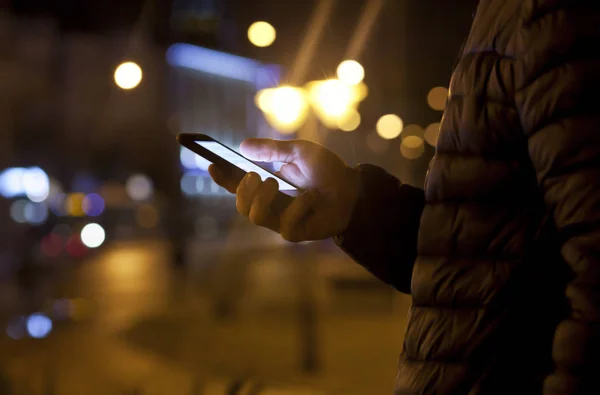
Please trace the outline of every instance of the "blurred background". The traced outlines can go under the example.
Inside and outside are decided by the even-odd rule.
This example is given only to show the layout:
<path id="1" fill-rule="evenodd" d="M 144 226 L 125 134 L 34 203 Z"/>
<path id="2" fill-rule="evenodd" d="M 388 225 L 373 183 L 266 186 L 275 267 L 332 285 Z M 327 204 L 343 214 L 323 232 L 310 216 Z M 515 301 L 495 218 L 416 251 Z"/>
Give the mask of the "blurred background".
<path id="1" fill-rule="evenodd" d="M 253 227 L 235 212 L 235 200 L 208 178 L 207 162 L 175 144 L 178 132 L 205 133 L 234 148 L 246 137 L 305 138 L 320 142 L 341 155 L 351 166 L 366 161 L 383 167 L 407 184 L 422 186 L 436 140 L 452 68 L 469 29 L 476 1 L 342 0 L 17 0 L 0 2 L 0 328 L 0 394 L 362 394 L 391 393 L 409 299 L 380 283 L 337 249 L 331 241 L 296 244 L 284 242 L 278 235 Z"/>

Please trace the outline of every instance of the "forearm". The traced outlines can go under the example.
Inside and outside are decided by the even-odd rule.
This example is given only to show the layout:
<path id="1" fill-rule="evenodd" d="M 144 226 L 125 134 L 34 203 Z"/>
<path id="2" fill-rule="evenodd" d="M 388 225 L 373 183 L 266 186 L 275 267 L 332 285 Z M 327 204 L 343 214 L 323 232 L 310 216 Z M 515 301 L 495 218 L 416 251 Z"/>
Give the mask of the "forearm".
<path id="1" fill-rule="evenodd" d="M 361 165 L 357 169 L 361 176 L 360 193 L 351 221 L 347 229 L 335 238 L 336 243 L 357 262 L 381 280 L 393 286 L 401 292 L 410 293 L 411 276 L 417 249 L 417 237 L 420 219 L 424 204 L 424 195 L 423 190 L 403 184 L 397 179 L 380 168 L 370 165 Z"/>

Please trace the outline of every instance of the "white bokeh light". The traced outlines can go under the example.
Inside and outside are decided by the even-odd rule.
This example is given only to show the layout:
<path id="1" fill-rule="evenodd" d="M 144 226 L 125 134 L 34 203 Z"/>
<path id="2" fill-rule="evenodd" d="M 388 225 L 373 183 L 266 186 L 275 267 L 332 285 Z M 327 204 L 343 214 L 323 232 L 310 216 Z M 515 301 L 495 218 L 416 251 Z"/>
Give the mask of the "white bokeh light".
<path id="1" fill-rule="evenodd" d="M 350 85 L 354 85 L 358 84 L 363 81 L 365 74 L 364 68 L 361 64 L 354 60 L 345 60 L 338 66 L 337 71 L 337 76 L 339 80 L 345 83 Z"/>
<path id="2" fill-rule="evenodd" d="M 152 180 L 148 177 L 142 174 L 137 174 L 130 176 L 126 183 L 126 191 L 128 195 L 132 200 L 139 201 L 147 200 L 152 196 L 153 192 L 153 185 Z"/>
<path id="3" fill-rule="evenodd" d="M 126 62 L 119 65 L 116 69 L 114 74 L 114 78 L 116 85 L 125 90 L 132 89 L 139 85 L 142 79 L 142 70 L 139 65 L 133 62 Z"/>
<path id="4" fill-rule="evenodd" d="M 39 167 L 33 167 L 28 169 L 23 173 L 22 182 L 24 192 L 29 199 L 34 202 L 42 202 L 47 198 L 50 192 L 50 180 L 47 174 Z"/>
<path id="5" fill-rule="evenodd" d="M 90 248 L 96 248 L 102 245 L 105 240 L 105 232 L 103 228 L 99 224 L 93 223 L 88 224 L 82 229 L 80 237 L 84 245 Z"/>
<path id="6" fill-rule="evenodd" d="M 36 313 L 29 316 L 26 323 L 26 328 L 29 335 L 34 338 L 40 339 L 45 337 L 51 332 L 53 325 L 51 319 L 45 315 L 40 313 Z"/>

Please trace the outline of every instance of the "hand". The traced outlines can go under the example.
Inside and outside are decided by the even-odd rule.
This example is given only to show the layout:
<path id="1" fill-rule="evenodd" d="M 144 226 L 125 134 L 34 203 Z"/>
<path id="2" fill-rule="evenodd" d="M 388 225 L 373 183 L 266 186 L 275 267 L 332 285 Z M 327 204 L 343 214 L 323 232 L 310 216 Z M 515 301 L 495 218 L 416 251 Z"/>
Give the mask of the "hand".
<path id="1" fill-rule="evenodd" d="M 348 226 L 358 194 L 358 178 L 356 172 L 347 166 L 340 157 L 321 145 L 303 140 L 280 141 L 267 139 L 247 139 L 240 147 L 241 153 L 249 159 L 259 162 L 284 162 L 279 172 L 281 176 L 304 190 L 303 194 L 293 199 L 292 203 L 278 216 L 269 209 L 278 192 L 278 184 L 274 179 L 270 178 L 263 182 L 256 173 L 248 173 L 239 184 L 231 179 L 222 171 L 212 164 L 209 168 L 209 173 L 215 182 L 229 191 L 236 194 L 236 205 L 239 212 L 248 217 L 252 223 L 268 228 L 280 233 L 284 239 L 296 242 L 329 238 L 341 233 Z"/>

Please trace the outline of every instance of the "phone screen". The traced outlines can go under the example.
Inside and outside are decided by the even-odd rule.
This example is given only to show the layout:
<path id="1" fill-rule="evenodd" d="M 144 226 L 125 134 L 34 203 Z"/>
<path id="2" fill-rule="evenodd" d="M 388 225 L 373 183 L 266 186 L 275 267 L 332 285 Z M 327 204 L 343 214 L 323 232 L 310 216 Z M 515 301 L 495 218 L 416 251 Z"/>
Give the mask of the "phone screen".
<path id="1" fill-rule="evenodd" d="M 280 191 L 297 191 L 297 188 L 282 179 L 267 171 L 251 161 L 234 151 L 224 146 L 217 142 L 211 141 L 196 141 L 197 144 L 217 155 L 228 162 L 241 169 L 247 172 L 254 172 L 258 174 L 264 182 L 268 178 L 273 178 L 278 182 Z"/>

